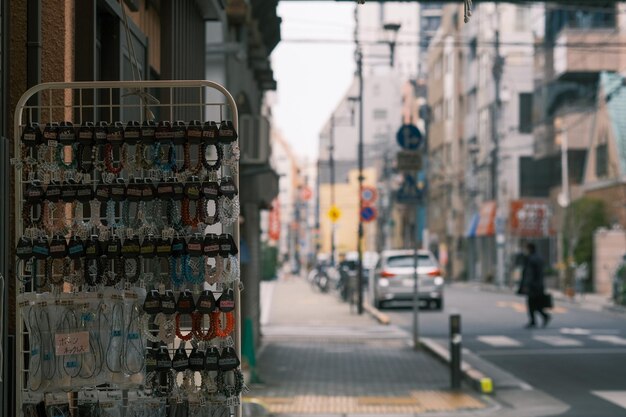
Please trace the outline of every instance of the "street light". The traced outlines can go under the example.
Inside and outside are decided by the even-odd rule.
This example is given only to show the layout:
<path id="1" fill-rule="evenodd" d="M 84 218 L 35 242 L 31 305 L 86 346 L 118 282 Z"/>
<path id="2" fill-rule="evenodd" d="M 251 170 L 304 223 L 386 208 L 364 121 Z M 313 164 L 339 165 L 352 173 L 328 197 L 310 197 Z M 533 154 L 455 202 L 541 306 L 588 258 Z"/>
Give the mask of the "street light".
<path id="1" fill-rule="evenodd" d="M 363 186 L 364 178 L 363 174 L 364 164 L 363 115 L 363 54 L 358 36 L 359 21 L 358 10 L 359 9 L 355 8 L 355 58 L 357 69 L 357 76 L 359 81 L 358 88 L 358 97 L 354 99 L 359 101 L 358 148 L 358 191 L 359 195 L 358 216 L 358 238 L 357 242 L 358 256 L 358 273 L 357 304 L 357 312 L 359 315 L 363 314 L 363 285 L 364 281 L 363 272 L 363 239 L 364 231 L 363 220 L 361 216 L 361 210 L 363 206 Z M 388 44 L 390 48 L 390 66 L 394 67 L 395 51 L 395 47 L 398 33 L 401 26 L 399 23 L 387 23 L 382 26 L 387 38 L 384 42 Z"/>

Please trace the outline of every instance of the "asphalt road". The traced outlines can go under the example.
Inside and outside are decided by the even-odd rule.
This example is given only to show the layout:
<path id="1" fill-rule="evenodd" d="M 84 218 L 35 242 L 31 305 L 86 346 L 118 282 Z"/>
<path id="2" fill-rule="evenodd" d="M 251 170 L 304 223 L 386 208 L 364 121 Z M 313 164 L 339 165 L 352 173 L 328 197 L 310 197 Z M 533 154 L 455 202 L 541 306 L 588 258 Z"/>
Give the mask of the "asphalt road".
<path id="1" fill-rule="evenodd" d="M 592 311 L 567 303 L 557 303 L 549 327 L 530 330 L 524 329 L 527 319 L 525 299 L 514 295 L 482 291 L 474 287 L 461 286 L 446 288 L 444 312 L 420 310 L 420 337 L 448 338 L 448 318 L 450 313 L 460 313 L 462 317 L 463 347 L 469 350 L 527 383 L 569 405 L 570 409 L 562 416 L 577 417 L 601 417 L 626 416 L 626 315 L 601 311 Z M 412 312 L 410 307 L 390 306 L 383 311 L 391 316 L 392 323 L 412 332 Z"/>

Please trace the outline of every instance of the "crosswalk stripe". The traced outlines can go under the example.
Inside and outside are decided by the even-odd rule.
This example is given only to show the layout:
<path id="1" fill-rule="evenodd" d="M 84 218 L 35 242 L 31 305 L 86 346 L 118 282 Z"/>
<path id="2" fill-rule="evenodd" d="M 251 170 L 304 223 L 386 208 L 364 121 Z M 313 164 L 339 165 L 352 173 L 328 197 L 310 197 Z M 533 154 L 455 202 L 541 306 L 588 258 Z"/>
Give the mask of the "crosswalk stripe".
<path id="1" fill-rule="evenodd" d="M 626 409 L 626 391 L 592 391 L 592 395 L 593 394 L 603 399 L 621 407 Z"/>
<path id="2" fill-rule="evenodd" d="M 594 335 L 589 337 L 592 339 L 600 342 L 604 342 L 616 345 L 625 346 L 626 346 L 626 339 L 618 336 L 612 335 Z"/>
<path id="3" fill-rule="evenodd" d="M 577 340 L 563 337 L 559 336 L 533 336 L 534 340 L 553 346 L 563 347 L 574 346 L 583 346 L 582 342 Z"/>
<path id="4" fill-rule="evenodd" d="M 523 345 L 516 340 L 506 336 L 481 336 L 477 338 L 480 342 L 496 347 L 518 347 Z"/>

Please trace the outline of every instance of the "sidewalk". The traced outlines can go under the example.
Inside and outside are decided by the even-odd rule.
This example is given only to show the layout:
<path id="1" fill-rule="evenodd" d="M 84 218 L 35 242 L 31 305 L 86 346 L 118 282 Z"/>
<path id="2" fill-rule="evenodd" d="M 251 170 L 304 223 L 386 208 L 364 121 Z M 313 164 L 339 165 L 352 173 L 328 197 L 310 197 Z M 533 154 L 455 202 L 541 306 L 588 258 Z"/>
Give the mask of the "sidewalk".
<path id="1" fill-rule="evenodd" d="M 340 302 L 336 294 L 322 294 L 314 290 L 304 279 L 297 277 L 285 277 L 279 281 L 263 283 L 262 293 L 263 337 L 264 344 L 258 359 L 258 372 L 264 384 L 252 386 L 246 397 L 260 401 L 275 415 L 412 415 L 428 412 L 446 413 L 473 410 L 484 410 L 489 405 L 468 391 L 449 392 L 449 369 L 424 351 L 414 351 L 409 345 L 410 335 L 394 325 L 382 325 L 366 314 L 360 316 L 350 312 L 348 304 Z"/>

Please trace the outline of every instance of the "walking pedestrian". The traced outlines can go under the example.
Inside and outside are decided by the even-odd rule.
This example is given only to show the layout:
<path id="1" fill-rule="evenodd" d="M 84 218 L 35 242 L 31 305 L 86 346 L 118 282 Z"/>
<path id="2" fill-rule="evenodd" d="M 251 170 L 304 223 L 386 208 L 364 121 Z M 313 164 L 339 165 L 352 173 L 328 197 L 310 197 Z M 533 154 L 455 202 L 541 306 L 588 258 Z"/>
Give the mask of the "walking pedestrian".
<path id="1" fill-rule="evenodd" d="M 539 313 L 543 319 L 543 327 L 546 327 L 552 317 L 544 311 L 546 298 L 545 293 L 544 278 L 543 274 L 544 264 L 542 259 L 536 252 L 536 247 L 534 243 L 526 243 L 526 257 L 522 273 L 522 279 L 518 290 L 518 294 L 523 294 L 527 296 L 527 301 L 529 321 L 525 328 L 536 328 L 536 313 Z"/>

